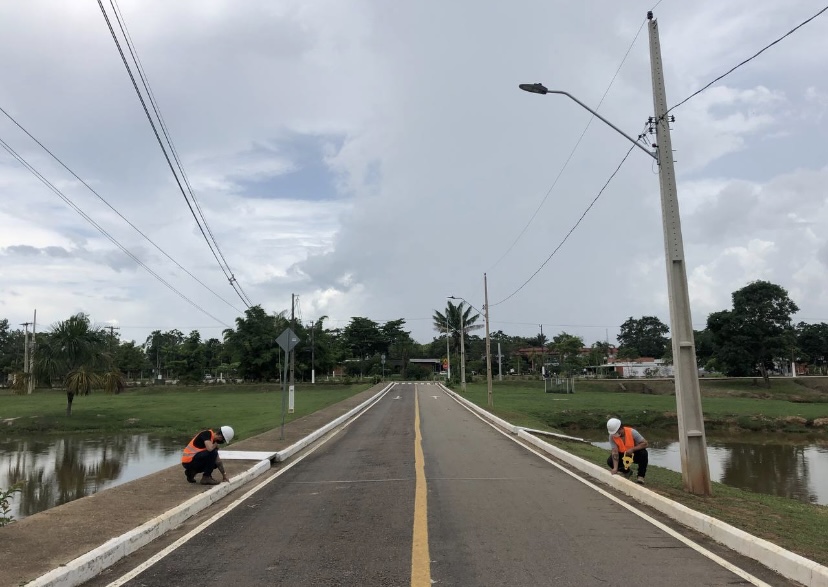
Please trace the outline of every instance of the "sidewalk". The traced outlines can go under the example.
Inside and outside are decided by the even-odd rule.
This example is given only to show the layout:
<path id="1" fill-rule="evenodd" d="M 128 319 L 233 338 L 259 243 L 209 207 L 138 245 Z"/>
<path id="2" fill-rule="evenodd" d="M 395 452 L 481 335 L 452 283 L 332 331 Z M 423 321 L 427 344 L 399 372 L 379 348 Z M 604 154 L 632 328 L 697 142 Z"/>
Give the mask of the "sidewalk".
<path id="1" fill-rule="evenodd" d="M 23 519 L 0 530 L 0 586 L 18 587 L 94 549 L 109 540 L 134 529 L 212 487 L 186 483 L 181 466 L 174 466 L 154 474 L 51 509 Z M 284 439 L 280 440 L 280 428 L 232 444 L 232 449 L 250 451 L 276 451 L 284 449 L 312 433 L 365 401 L 382 389 L 383 385 L 377 385 L 346 400 L 284 425 Z M 228 476 L 232 478 L 244 472 L 257 463 L 253 461 L 226 460 L 225 465 Z"/>

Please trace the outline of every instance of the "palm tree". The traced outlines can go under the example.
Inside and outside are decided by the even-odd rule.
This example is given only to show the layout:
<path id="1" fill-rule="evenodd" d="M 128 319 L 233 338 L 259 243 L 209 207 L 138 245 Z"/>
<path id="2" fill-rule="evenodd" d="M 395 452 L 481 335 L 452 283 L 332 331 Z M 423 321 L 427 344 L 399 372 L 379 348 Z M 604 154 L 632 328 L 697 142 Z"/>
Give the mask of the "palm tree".
<path id="1" fill-rule="evenodd" d="M 484 326 L 476 323 L 480 318 L 480 314 L 476 313 L 472 314 L 473 310 L 472 306 L 467 307 L 463 301 L 455 305 L 448 300 L 445 312 L 435 310 L 433 316 L 433 326 L 436 331 L 450 334 L 453 348 L 458 348 L 460 340 L 460 332 L 462 328 L 467 336 L 470 331 L 479 330 Z"/>
<path id="2" fill-rule="evenodd" d="M 123 389 L 124 382 L 122 372 L 112 365 L 111 357 L 106 352 L 104 330 L 91 324 L 86 314 L 79 313 L 66 320 L 54 324 L 43 343 L 39 345 L 35 368 L 38 378 L 52 382 L 62 380 L 67 392 L 67 416 L 71 415 L 73 398 L 77 395 L 86 395 L 96 388 L 104 387 L 107 392 L 118 392 Z"/>

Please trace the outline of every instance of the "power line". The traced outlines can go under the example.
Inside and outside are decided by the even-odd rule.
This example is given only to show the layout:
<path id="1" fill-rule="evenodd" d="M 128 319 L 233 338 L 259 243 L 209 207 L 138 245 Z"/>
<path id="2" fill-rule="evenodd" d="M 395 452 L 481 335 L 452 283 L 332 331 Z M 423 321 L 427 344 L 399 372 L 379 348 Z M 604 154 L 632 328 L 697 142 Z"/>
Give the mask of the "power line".
<path id="1" fill-rule="evenodd" d="M 247 307 L 251 306 L 249 300 L 243 292 L 238 288 L 236 279 L 228 265 L 222 263 L 216 251 L 218 247 L 217 243 L 211 241 L 200 221 L 174 167 L 169 155 L 143 97 L 119 40 L 101 0 L 97 1 L 119 53 L 153 131 L 169 167 L 191 213 L 210 250 L 231 286 Z M 131 45 L 127 43 L 134 60 L 134 54 Z M 158 117 L 158 109 L 153 104 L 153 109 Z M 142 84 L 147 87 L 146 81 L 142 76 Z"/>
<path id="2" fill-rule="evenodd" d="M 77 213 L 109 240 L 150 274 L 192 306 L 217 322 L 229 327 L 226 323 L 211 314 L 182 293 L 151 269 L 90 217 L 67 196 L 49 181 L 0 137 L 0 144 L 4 149 L 59 197 Z"/>
<path id="3" fill-rule="evenodd" d="M 532 223 L 554 189 L 574 155 L 595 118 L 595 114 L 591 114 L 589 119 L 580 135 L 565 161 L 542 200 L 530 218 L 517 237 L 507 249 L 492 266 L 488 271 L 492 271 L 511 251 L 524 235 L 529 227 Z M 599 110 L 637 40 L 647 21 L 648 20 L 644 19 L 628 48 L 595 109 Z"/>
<path id="4" fill-rule="evenodd" d="M 577 221 L 557 246 L 547 258 L 527 280 L 508 296 L 495 304 L 491 304 L 490 307 L 497 306 L 507 301 L 523 289 L 546 265 L 560 249 L 579 225 L 603 193 L 609 184 L 619 171 L 636 145 L 634 142 L 617 167 L 610 176 L 601 189 Z"/>
<path id="5" fill-rule="evenodd" d="M 13 123 L 31 139 L 36 143 L 60 165 L 80 182 L 109 208 L 172 262 L 215 296 L 240 314 L 243 312 L 237 308 L 203 282 L 172 257 L 122 214 L 101 195 L 71 169 L 39 140 L 35 137 L 4 109 L 0 105 L 0 111 Z"/>
<path id="6" fill-rule="evenodd" d="M 787 37 L 806 24 L 807 24 L 828 10 L 828 5 L 818 12 L 795 27 L 760 50 L 750 57 L 741 62 L 723 74 L 719 76 L 700 89 L 670 108 L 667 112 L 668 113 L 704 91 L 739 68 L 757 57 L 771 47 L 775 45 Z"/>
<path id="7" fill-rule="evenodd" d="M 217 252 L 230 274 L 228 278 L 232 287 L 240 292 L 249 308 L 252 303 L 231 270 L 229 264 L 222 252 L 198 201 L 179 157 L 170 133 L 163 117 L 146 73 L 142 64 L 122 13 L 116 0 L 110 0 L 118 24 L 137 69 L 152 106 L 174 158 L 191 198 Z"/>

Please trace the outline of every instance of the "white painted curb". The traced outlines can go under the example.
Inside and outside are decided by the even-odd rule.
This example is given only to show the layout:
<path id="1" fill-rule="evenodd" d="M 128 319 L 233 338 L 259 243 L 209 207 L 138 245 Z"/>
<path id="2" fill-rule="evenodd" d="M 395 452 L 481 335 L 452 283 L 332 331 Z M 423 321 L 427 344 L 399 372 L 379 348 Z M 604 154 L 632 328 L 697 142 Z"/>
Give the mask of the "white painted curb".
<path id="1" fill-rule="evenodd" d="M 174 508 L 122 535 L 109 540 L 100 546 L 60 567 L 26 584 L 29 587 L 74 587 L 98 575 L 107 568 L 170 530 L 175 528 L 194 515 L 239 487 L 268 471 L 271 466 L 270 460 L 263 460 L 247 471 L 232 478 L 230 482 L 215 486 L 209 490 L 194 497 Z"/>
<path id="2" fill-rule="evenodd" d="M 530 434 L 530 430 L 512 425 L 486 411 L 445 387 L 440 386 L 450 395 L 465 406 L 501 427 L 516 434 L 520 438 L 580 471 L 593 477 L 640 502 L 653 508 L 684 525 L 705 535 L 739 553 L 755 560 L 787 578 L 798 582 L 807 587 L 828 587 L 828 568 L 762 539 L 749 534 L 717 519 L 689 508 L 612 474 L 606 469 L 573 455 Z"/>
<path id="3" fill-rule="evenodd" d="M 229 483 L 221 483 L 134 529 L 120 536 L 111 539 L 98 547 L 60 567 L 49 572 L 27 583 L 27 587 L 74 587 L 95 577 L 115 563 L 136 551 L 167 532 L 177 527 L 191 517 L 236 489 L 267 472 L 272 467 L 269 458 L 259 462 L 250 469 L 232 478 Z M 389 384 L 373 397 L 283 451 L 275 453 L 277 461 L 283 461 L 379 400 L 394 384 Z"/>

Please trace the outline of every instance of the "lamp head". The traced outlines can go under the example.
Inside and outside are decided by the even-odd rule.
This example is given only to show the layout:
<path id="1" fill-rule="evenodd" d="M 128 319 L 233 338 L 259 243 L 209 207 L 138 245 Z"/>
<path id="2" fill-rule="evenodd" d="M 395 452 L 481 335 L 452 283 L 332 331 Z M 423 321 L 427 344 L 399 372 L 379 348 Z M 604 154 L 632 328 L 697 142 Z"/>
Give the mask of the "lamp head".
<path id="1" fill-rule="evenodd" d="M 547 94 L 548 90 L 543 84 L 539 83 L 533 84 L 519 84 L 519 88 L 524 91 L 531 93 L 542 94 Z"/>

